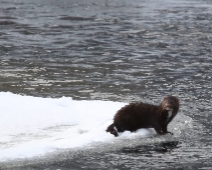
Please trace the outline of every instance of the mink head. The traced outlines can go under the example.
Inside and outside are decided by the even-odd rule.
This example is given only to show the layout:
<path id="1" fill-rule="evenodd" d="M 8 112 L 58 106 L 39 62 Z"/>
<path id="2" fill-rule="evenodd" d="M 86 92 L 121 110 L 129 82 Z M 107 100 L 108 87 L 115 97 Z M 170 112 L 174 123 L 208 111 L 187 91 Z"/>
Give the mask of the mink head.
<path id="1" fill-rule="evenodd" d="M 179 107 L 179 102 L 178 98 L 177 98 L 173 96 L 166 96 L 163 100 L 160 106 L 160 109 L 162 109 L 160 113 L 160 119 L 167 124 L 175 117 L 178 111 Z"/>
<path id="2" fill-rule="evenodd" d="M 164 98 L 161 104 L 163 110 L 168 110 L 176 112 L 174 113 L 176 114 L 179 108 L 179 102 L 178 98 L 177 98 L 173 96 L 168 96 L 164 97 Z"/>

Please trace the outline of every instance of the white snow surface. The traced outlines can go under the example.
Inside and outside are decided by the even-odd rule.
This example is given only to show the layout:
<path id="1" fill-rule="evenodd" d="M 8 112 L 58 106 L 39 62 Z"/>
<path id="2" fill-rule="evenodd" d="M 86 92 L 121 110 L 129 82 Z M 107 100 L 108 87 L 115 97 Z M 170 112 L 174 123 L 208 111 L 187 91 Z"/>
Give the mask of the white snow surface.
<path id="1" fill-rule="evenodd" d="M 113 118 L 117 111 L 127 103 L 108 101 L 90 100 L 82 100 L 80 101 L 74 100 L 70 97 L 54 98 L 45 98 L 19 95 L 8 92 L 0 92 L 0 164 L 3 164 L 7 162 L 31 159 L 48 158 L 52 155 L 66 151 L 83 150 L 102 147 L 106 149 L 111 149 L 111 146 L 116 148 L 128 145 L 131 146 L 143 144 L 147 142 L 151 143 L 172 140 L 180 137 L 185 136 L 185 132 L 190 131 L 194 133 L 192 119 L 186 115 L 178 113 L 176 117 L 168 127 L 169 130 L 174 133 L 174 137 L 171 135 L 156 135 L 155 129 L 140 129 L 132 133 L 128 131 L 119 134 L 119 137 L 115 137 L 111 134 L 106 132 L 107 127 L 113 122 Z"/>
<path id="2" fill-rule="evenodd" d="M 109 133 L 105 132 L 106 128 L 111 124 L 115 113 L 127 103 L 107 101 L 100 101 L 96 100 L 90 101 L 76 101 L 69 97 L 64 97 L 56 99 L 54 98 L 44 98 L 18 95 L 8 92 L 0 92 L 0 163 L 8 160 L 30 158 L 50 153 L 62 149 L 82 148 L 97 142 L 106 142 L 115 140 L 115 137 Z M 129 138 L 137 136 L 142 137 L 146 137 L 156 132 L 145 129 L 141 129 L 135 133 L 125 132 L 121 134 L 121 137 Z"/>

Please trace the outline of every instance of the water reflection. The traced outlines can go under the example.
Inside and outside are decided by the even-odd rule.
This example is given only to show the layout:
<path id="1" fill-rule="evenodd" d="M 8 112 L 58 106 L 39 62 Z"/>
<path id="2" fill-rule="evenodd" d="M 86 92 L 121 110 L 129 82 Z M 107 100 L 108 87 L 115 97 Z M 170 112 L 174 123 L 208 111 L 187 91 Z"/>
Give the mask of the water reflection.
<path id="1" fill-rule="evenodd" d="M 122 152 L 126 154 L 133 154 L 133 156 L 136 156 L 137 153 L 140 157 L 142 153 L 145 156 L 149 155 L 147 156 L 151 157 L 151 155 L 155 153 L 152 152 L 162 153 L 165 154 L 167 152 L 171 152 L 176 149 L 179 148 L 181 143 L 178 141 L 172 141 L 168 142 L 163 142 L 156 144 L 144 145 L 138 146 L 131 148 L 125 148 L 121 149 L 121 153 Z M 149 153 L 150 155 L 146 154 Z"/>

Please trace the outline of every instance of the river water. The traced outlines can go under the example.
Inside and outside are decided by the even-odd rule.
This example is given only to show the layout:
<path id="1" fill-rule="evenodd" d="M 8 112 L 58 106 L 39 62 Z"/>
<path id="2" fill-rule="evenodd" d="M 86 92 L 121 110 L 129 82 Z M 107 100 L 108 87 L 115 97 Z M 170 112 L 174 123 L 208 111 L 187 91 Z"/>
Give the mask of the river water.
<path id="1" fill-rule="evenodd" d="M 122 146 L 118 148 L 111 147 L 78 151 L 73 154 L 67 152 L 55 154 L 59 158 L 52 162 L 38 161 L 22 167 L 15 167 L 15 169 L 59 169 L 63 170 L 70 169 L 128 169 L 212 169 L 212 144 L 212 125 L 212 109 L 211 105 L 212 85 L 212 34 L 211 30 L 212 22 L 212 1 L 206 0 L 109 0 L 84 0 L 78 1 L 58 0 L 0 0 L 0 91 L 9 91 L 13 93 L 32 96 L 57 98 L 64 96 L 71 97 L 76 100 L 104 100 L 126 102 L 144 101 L 154 103 L 158 103 L 164 95 L 174 95 L 179 97 L 181 105 L 179 114 L 189 117 L 192 121 L 192 128 L 184 129 L 183 135 L 179 135 L 175 140 L 142 144 L 127 145 L 128 141 L 123 142 Z"/>

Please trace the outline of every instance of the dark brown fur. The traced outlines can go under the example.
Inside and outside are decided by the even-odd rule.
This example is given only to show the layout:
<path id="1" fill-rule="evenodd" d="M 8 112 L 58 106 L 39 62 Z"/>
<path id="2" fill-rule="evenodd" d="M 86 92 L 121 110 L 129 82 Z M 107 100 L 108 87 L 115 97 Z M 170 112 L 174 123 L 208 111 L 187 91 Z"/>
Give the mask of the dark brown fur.
<path id="1" fill-rule="evenodd" d="M 142 103 L 143 102 L 136 103 L 132 103 L 128 105 L 125 106 L 118 111 L 114 117 L 114 122 L 108 127 L 106 131 L 109 132 L 115 136 L 119 136 L 117 132 L 123 132 L 126 130 L 133 132 L 140 128 L 154 128 L 157 133 L 159 134 L 163 134 L 172 133 L 167 131 L 167 126 L 176 115 L 178 111 L 179 107 L 179 102 L 178 98 L 172 96 L 168 96 L 163 99 L 162 103 L 158 106 L 150 104 Z M 173 110 L 170 112 L 168 111 Z M 170 117 L 168 116 L 171 115 Z"/>

